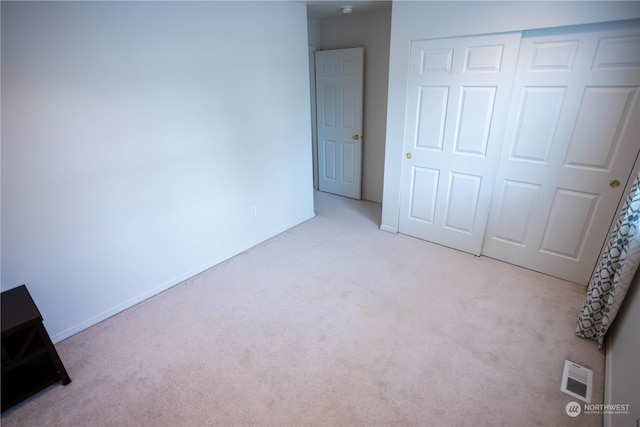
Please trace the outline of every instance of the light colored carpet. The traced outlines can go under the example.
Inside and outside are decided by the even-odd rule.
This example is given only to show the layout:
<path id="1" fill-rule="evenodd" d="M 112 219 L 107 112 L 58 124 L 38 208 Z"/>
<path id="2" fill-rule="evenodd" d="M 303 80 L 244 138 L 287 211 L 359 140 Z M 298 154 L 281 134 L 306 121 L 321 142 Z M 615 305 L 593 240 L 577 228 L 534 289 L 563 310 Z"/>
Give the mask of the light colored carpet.
<path id="1" fill-rule="evenodd" d="M 594 404 L 603 401 L 604 355 L 595 344 L 574 336 L 577 315 L 584 297 L 584 287 L 483 257 L 477 257 L 399 234 L 379 231 L 381 205 L 317 192 L 315 218 L 189 280 L 56 345 L 73 382 L 67 386 L 56 385 L 2 414 L 2 426 L 210 426 L 214 425 L 299 426 L 499 426 L 602 426 L 601 415 L 566 416 L 565 405 L 573 399 L 559 391 L 563 362 L 567 358 L 595 370 Z"/>

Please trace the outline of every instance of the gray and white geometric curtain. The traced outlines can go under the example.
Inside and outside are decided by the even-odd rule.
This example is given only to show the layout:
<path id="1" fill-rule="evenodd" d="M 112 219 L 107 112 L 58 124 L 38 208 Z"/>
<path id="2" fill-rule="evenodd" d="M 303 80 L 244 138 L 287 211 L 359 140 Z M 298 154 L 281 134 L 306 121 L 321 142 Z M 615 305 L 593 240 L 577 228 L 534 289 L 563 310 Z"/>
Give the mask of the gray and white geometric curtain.
<path id="1" fill-rule="evenodd" d="M 600 348 L 603 346 L 604 336 L 615 317 L 625 296 L 640 262 L 640 173 L 639 173 L 619 214 L 618 220 L 609 240 L 602 253 L 600 259 L 588 286 L 586 299 L 579 316 L 576 334 L 581 337 L 597 340 Z"/>

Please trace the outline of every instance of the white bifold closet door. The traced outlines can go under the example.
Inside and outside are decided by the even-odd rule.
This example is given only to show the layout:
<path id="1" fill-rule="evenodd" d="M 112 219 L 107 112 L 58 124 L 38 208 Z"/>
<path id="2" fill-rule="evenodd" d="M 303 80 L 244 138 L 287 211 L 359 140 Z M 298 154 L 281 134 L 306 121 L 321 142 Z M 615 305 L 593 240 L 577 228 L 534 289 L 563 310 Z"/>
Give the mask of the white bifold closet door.
<path id="1" fill-rule="evenodd" d="M 418 41 L 412 42 L 408 87 L 404 142 L 404 154 L 401 183 L 400 232 L 475 254 L 480 254 L 489 210 L 495 175 L 510 97 L 512 78 L 515 68 L 520 37 L 520 33 L 495 36 L 480 36 Z"/>
<path id="2" fill-rule="evenodd" d="M 640 66 L 640 28 L 636 20 L 635 25 L 584 27 L 524 33 L 514 82 L 513 99 L 510 109 L 485 243 L 482 252 L 486 255 L 586 285 L 596 263 L 640 148 L 639 106 Z"/>
<path id="3" fill-rule="evenodd" d="M 412 46 L 407 101 L 399 228 L 400 232 L 475 254 L 482 254 L 585 285 L 588 281 L 640 150 L 639 106 L 640 66 L 640 27 L 637 21 L 630 23 L 592 25 L 510 34 L 417 41 Z"/>

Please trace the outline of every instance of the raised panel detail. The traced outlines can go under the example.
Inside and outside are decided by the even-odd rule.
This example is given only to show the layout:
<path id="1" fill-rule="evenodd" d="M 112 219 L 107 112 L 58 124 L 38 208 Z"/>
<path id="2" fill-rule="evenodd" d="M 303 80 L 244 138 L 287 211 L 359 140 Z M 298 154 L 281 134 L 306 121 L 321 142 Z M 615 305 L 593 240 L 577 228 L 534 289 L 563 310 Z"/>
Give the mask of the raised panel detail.
<path id="1" fill-rule="evenodd" d="M 529 70 L 532 71 L 549 71 L 572 70 L 574 65 L 576 55 L 579 43 L 576 39 L 571 41 L 536 43 L 534 47 Z"/>
<path id="2" fill-rule="evenodd" d="M 448 87 L 420 87 L 418 111 L 416 129 L 417 127 L 416 141 L 415 145 L 416 147 L 441 151 L 443 145 L 445 121 L 449 89 Z"/>
<path id="3" fill-rule="evenodd" d="M 613 37 L 600 39 L 593 63 L 593 69 L 609 69 L 633 67 L 640 67 L 640 36 L 633 36 L 631 37 Z"/>
<path id="4" fill-rule="evenodd" d="M 323 117 L 323 127 L 334 128 L 336 127 L 336 113 L 335 109 L 336 103 L 336 88 L 334 84 L 325 84 L 323 87 L 324 106 Z"/>
<path id="5" fill-rule="evenodd" d="M 335 63 L 332 59 L 328 61 L 323 61 L 322 64 L 322 75 L 325 76 L 331 76 L 335 75 L 336 71 L 335 70 Z"/>
<path id="6" fill-rule="evenodd" d="M 564 165 L 572 167 L 605 170 L 609 170 L 609 165 L 618 141 L 619 130 L 625 121 L 635 88 L 597 87 L 587 87 L 585 91 L 580 111 L 574 129 Z"/>
<path id="7" fill-rule="evenodd" d="M 524 87 L 522 101 L 518 114 L 514 135 L 510 159 L 543 163 L 547 163 L 565 96 L 566 88 L 562 87 Z"/>
<path id="8" fill-rule="evenodd" d="M 461 98 L 457 122 L 454 153 L 480 156 L 484 157 L 486 152 L 496 92 L 496 87 L 463 87 L 461 91 Z"/>
<path id="9" fill-rule="evenodd" d="M 410 208 L 409 217 L 413 219 L 421 221 L 430 224 L 434 223 L 436 203 L 436 197 L 439 178 L 439 172 L 438 170 L 421 167 L 414 167 L 412 171 L 410 197 Z"/>
<path id="10" fill-rule="evenodd" d="M 524 246 L 525 235 L 528 228 L 531 213 L 537 199 L 540 189 L 540 185 L 509 180 L 505 180 L 500 197 L 501 202 L 498 215 L 497 228 L 494 238 L 500 239 L 509 243 L 516 244 L 520 246 Z"/>
<path id="11" fill-rule="evenodd" d="M 422 51 L 420 71 L 421 74 L 432 72 L 445 72 L 450 73 L 452 69 L 453 53 L 453 49 L 448 48 L 446 49 L 438 49 Z"/>
<path id="12" fill-rule="evenodd" d="M 599 195 L 563 189 L 558 189 L 556 192 L 540 248 L 542 252 L 575 260 L 579 259 L 584 239 L 591 225 L 593 213 L 597 205 Z"/>
<path id="13" fill-rule="evenodd" d="M 495 73 L 500 72 L 504 45 L 494 45 L 492 46 L 475 46 L 467 48 L 465 60 L 464 72 L 468 73 L 477 72 L 493 72 Z"/>
<path id="14" fill-rule="evenodd" d="M 342 163 L 343 167 L 342 174 L 342 181 L 346 183 L 353 183 L 355 176 L 354 170 L 355 148 L 353 143 L 347 142 L 342 142 Z"/>
<path id="15" fill-rule="evenodd" d="M 454 172 L 450 174 L 449 185 L 447 195 L 447 201 L 444 227 L 468 234 L 472 234 L 482 177 Z"/>
<path id="16" fill-rule="evenodd" d="M 343 114 L 342 127 L 348 129 L 354 129 L 356 125 L 355 123 L 356 119 L 356 105 L 355 101 L 356 95 L 356 90 L 354 86 L 349 84 L 343 86 L 343 91 L 342 89 L 343 97 Z"/>
<path id="17" fill-rule="evenodd" d="M 355 65 L 355 61 L 351 60 L 344 60 L 342 64 L 343 66 L 343 75 L 346 76 L 350 76 L 355 74 L 355 69 L 356 69 Z"/>
<path id="18" fill-rule="evenodd" d="M 336 161 L 336 141 L 332 140 L 324 140 L 324 151 L 325 161 L 324 174 L 324 178 L 328 180 L 336 180 L 336 167 L 335 169 Z"/>

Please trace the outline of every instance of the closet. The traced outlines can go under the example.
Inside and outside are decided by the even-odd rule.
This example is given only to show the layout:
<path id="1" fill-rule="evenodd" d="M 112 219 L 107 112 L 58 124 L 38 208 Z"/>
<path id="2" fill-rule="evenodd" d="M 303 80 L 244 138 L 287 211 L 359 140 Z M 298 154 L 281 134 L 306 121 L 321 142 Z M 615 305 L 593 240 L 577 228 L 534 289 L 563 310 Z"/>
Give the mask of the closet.
<path id="1" fill-rule="evenodd" d="M 404 153 L 401 180 L 399 232 L 478 255 L 482 254 L 581 284 L 587 284 L 640 150 L 639 106 L 640 80 L 640 26 L 638 21 L 520 32 L 414 41 L 411 46 L 403 143 Z"/>

